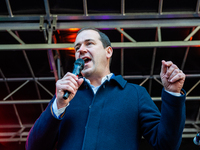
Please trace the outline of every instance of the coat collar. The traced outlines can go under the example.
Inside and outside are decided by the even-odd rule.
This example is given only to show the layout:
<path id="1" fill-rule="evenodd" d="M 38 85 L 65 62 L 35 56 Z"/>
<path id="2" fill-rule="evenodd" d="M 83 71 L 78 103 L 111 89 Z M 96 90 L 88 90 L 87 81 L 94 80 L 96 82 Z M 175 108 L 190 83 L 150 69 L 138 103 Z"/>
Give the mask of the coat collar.
<path id="1" fill-rule="evenodd" d="M 127 82 L 124 78 L 123 80 L 123 77 L 120 75 L 115 76 L 114 74 L 113 74 L 110 80 L 112 83 L 114 81 L 115 82 L 122 88 L 124 88 Z M 88 88 L 89 84 L 88 86 L 88 83 L 84 80 L 83 84 L 79 87 L 81 88 L 85 88 L 84 87 Z"/>
<path id="2" fill-rule="evenodd" d="M 125 81 L 121 75 L 118 75 L 111 78 L 111 80 L 116 81 L 116 84 L 117 82 L 119 86 L 120 84 L 121 88 L 124 88 L 127 82 L 126 79 Z"/>

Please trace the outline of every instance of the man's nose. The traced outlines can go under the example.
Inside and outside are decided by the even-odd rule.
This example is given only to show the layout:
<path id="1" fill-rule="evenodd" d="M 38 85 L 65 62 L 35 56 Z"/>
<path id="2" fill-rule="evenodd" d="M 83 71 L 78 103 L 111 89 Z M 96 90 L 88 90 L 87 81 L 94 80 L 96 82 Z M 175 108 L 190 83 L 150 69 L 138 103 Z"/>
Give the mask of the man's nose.
<path id="1" fill-rule="evenodd" d="M 85 45 L 83 44 L 82 44 L 79 49 L 80 50 L 78 50 L 80 54 L 86 53 L 87 51 L 87 49 Z"/>

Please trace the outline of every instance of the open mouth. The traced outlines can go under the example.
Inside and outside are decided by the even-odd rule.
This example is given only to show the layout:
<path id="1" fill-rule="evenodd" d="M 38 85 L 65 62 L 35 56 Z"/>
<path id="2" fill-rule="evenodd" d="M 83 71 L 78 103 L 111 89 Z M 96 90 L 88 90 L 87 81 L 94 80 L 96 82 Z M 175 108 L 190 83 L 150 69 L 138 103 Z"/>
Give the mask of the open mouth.
<path id="1" fill-rule="evenodd" d="M 85 63 L 85 64 L 91 61 L 91 59 L 86 57 L 84 58 L 83 59 Z"/>

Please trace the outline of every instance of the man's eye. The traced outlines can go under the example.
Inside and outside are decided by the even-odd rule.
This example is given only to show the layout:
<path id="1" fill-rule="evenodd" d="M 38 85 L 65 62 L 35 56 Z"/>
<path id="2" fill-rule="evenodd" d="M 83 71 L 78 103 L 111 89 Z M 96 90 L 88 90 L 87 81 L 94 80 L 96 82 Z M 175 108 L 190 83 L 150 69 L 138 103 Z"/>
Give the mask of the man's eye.
<path id="1" fill-rule="evenodd" d="M 78 51 L 79 49 L 79 47 L 75 47 L 75 50 Z"/>
<path id="2" fill-rule="evenodd" d="M 88 41 L 87 45 L 91 45 L 93 43 L 89 42 Z"/>

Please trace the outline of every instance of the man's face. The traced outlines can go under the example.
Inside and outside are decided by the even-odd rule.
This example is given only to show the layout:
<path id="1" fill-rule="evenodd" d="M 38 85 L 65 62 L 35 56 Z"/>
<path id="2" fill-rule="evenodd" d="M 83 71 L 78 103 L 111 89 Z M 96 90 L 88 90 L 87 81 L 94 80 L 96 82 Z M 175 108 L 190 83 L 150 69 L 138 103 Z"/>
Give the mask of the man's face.
<path id="1" fill-rule="evenodd" d="M 84 30 L 77 35 L 75 43 L 75 48 L 76 52 L 75 53 L 75 57 L 76 59 L 81 58 L 85 61 L 84 69 L 82 71 L 82 75 L 86 77 L 89 77 L 98 75 L 102 74 L 102 73 L 107 65 L 106 48 L 104 48 L 102 43 L 100 40 L 100 36 L 97 31 L 91 30 Z"/>

